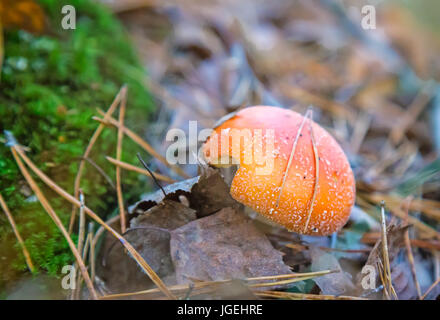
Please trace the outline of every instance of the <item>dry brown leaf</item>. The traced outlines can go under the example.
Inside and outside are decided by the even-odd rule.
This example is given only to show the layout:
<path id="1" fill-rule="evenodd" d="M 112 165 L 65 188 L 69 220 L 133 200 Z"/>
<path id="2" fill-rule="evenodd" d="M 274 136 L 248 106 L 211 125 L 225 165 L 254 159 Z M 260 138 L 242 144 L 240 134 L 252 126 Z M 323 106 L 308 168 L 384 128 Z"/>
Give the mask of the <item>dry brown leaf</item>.
<path id="1" fill-rule="evenodd" d="M 171 260 L 170 251 L 170 231 L 186 224 L 196 218 L 195 211 L 180 203 L 170 200 L 165 200 L 130 221 L 130 229 L 125 233 L 126 238 L 132 245 L 149 264 L 154 271 L 168 284 L 175 284 L 174 275 L 174 268 Z M 98 273 L 106 283 L 106 286 L 115 292 L 126 292 L 148 288 L 151 284 L 133 260 L 128 257 L 121 246 L 113 241 L 107 238 L 104 247 L 103 265 Z"/>
<path id="2" fill-rule="evenodd" d="M 193 279 L 206 280 L 242 279 L 246 277 L 253 277 L 286 274 L 291 272 L 289 267 L 283 263 L 281 252 L 275 250 L 265 235 L 255 228 L 252 221 L 242 213 L 231 208 L 225 208 L 215 214 L 192 222 L 171 232 L 171 255 L 175 268 L 177 281 L 181 284 L 189 282 Z"/>
<path id="3" fill-rule="evenodd" d="M 130 221 L 130 228 L 126 238 L 138 251 L 160 277 L 169 276 L 173 271 L 173 267 L 170 254 L 170 231 L 182 226 L 196 219 L 196 212 L 182 204 L 171 200 L 166 200 Z"/>
<path id="4" fill-rule="evenodd" d="M 233 207 L 238 208 L 239 204 L 229 195 L 229 187 L 224 181 L 222 177 L 217 170 L 208 167 L 204 167 L 200 176 L 175 183 L 164 187 L 166 198 L 161 190 L 146 196 L 140 201 L 128 209 L 130 213 L 141 213 L 157 204 L 164 199 L 179 201 L 179 196 L 183 196 L 188 199 L 190 207 L 197 211 L 197 217 L 203 217 L 213 213 L 225 207 Z"/>
<path id="5" fill-rule="evenodd" d="M 349 295 L 353 294 L 355 287 L 353 283 L 350 275 L 342 270 L 341 266 L 338 261 L 336 257 L 329 253 L 324 252 L 324 251 L 314 247 L 312 247 L 310 251 L 312 262 L 311 267 L 312 271 L 329 270 L 339 270 L 339 272 L 333 273 L 320 277 L 314 279 L 315 282 L 321 290 L 322 294 L 327 295 Z"/>

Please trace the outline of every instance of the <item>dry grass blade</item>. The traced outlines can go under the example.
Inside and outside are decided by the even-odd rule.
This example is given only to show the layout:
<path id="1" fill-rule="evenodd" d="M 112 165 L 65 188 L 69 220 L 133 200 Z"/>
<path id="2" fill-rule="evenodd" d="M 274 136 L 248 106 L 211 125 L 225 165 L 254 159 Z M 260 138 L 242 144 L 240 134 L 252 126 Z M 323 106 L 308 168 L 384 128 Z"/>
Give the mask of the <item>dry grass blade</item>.
<path id="1" fill-rule="evenodd" d="M 435 287 L 439 284 L 440 284 L 440 278 L 438 278 L 427 290 L 423 295 L 421 298 L 421 300 L 424 300 L 428 295 L 434 288 Z"/>
<path id="2" fill-rule="evenodd" d="M 29 173 L 21 160 L 19 156 L 23 154 L 19 147 L 12 146 L 11 149 L 14 158 L 20 170 L 33 191 L 36 195 L 42 205 L 59 229 L 67 241 L 70 248 L 73 254 L 80 269 L 82 275 L 85 280 L 90 293 L 92 299 L 97 299 L 98 297 L 94 289 L 93 285 L 89 276 L 83 260 L 75 245 L 66 229 L 64 227 L 61 221 L 53 209 L 40 189 Z"/>
<path id="3" fill-rule="evenodd" d="M 162 281 L 134 248 L 122 236 L 109 226 L 95 213 L 85 205 L 84 209 L 85 213 L 112 234 L 116 238 L 119 240 L 143 270 L 168 298 L 175 299 L 175 297 L 167 288 Z M 13 148 L 37 176 L 49 187 L 65 199 L 77 207 L 81 207 L 80 201 L 71 195 L 59 186 L 39 169 L 30 160 L 20 148 Z M 76 247 L 74 247 L 74 248 L 76 252 Z"/>
<path id="4" fill-rule="evenodd" d="M 92 136 L 86 149 L 82 157 L 83 158 L 80 162 L 74 183 L 74 197 L 78 198 L 81 179 L 84 168 L 85 163 L 83 159 L 88 158 L 90 154 L 92 149 L 105 126 L 102 122 L 97 128 Z M 127 87 L 123 86 L 118 93 L 107 111 L 104 115 L 104 119 L 106 119 L 113 114 L 117 107 L 122 97 L 126 95 L 126 88 Z M 76 212 L 76 208 L 77 207 L 73 206 L 69 224 L 69 234 L 71 234 L 75 220 Z"/>
<path id="5" fill-rule="evenodd" d="M 382 279 L 384 288 L 388 294 L 392 294 L 393 298 L 397 300 L 397 295 L 395 291 L 392 283 L 390 263 L 388 251 L 387 228 L 386 224 L 385 209 L 385 204 L 382 200 L 381 207 L 381 221 L 382 247 L 384 274 Z"/>
<path id="6" fill-rule="evenodd" d="M 122 191 L 121 182 L 121 168 L 118 166 L 116 166 L 116 187 L 118 203 L 120 219 L 121 228 L 121 232 L 125 234 L 126 228 L 126 224 L 125 211 Z M 117 140 L 116 158 L 119 162 L 121 160 L 122 152 L 122 143 L 124 134 L 122 129 L 124 126 L 124 121 L 126 105 L 126 94 L 124 94 L 121 100 L 119 111 L 119 122 Z"/>
<path id="7" fill-rule="evenodd" d="M 147 176 L 151 178 L 153 178 L 151 174 L 146 170 L 119 160 L 107 156 L 106 159 L 110 162 L 116 166 L 120 167 L 127 170 L 136 172 Z M 168 183 L 174 183 L 177 181 L 169 177 L 158 173 L 153 173 L 156 178 L 156 179 L 161 180 Z"/>
<path id="8" fill-rule="evenodd" d="M 268 298 L 284 299 L 305 300 L 369 300 L 367 299 L 358 297 L 348 296 L 321 295 L 313 294 L 295 293 L 291 292 L 273 291 L 259 291 L 254 293 L 258 296 Z"/>
<path id="9" fill-rule="evenodd" d="M 35 268 L 33 264 L 29 253 L 19 232 L 16 226 L 15 222 L 11 213 L 10 212 L 8 207 L 1 194 L 0 195 L 0 205 L 6 215 L 15 235 L 20 245 L 27 265 L 30 271 L 33 273 L 35 272 Z"/>
<path id="10" fill-rule="evenodd" d="M 119 129 L 119 126 L 127 136 L 140 146 L 151 155 L 179 175 L 185 178 L 190 178 L 180 167 L 173 165 L 169 164 L 165 157 L 159 154 L 152 146 L 139 136 L 135 133 L 126 127 L 120 125 L 118 121 L 111 117 L 106 120 L 104 118 L 95 117 L 91 118 L 103 124 L 109 124 Z M 98 109 L 98 112 L 103 116 L 103 111 Z"/>
<path id="11" fill-rule="evenodd" d="M 312 110 L 308 110 L 305 115 L 298 129 L 295 139 L 293 143 L 292 148 L 287 165 L 287 166 L 284 173 L 283 178 L 281 185 L 279 194 L 276 203 L 276 207 L 280 206 L 279 205 L 279 203 L 284 187 L 285 183 L 287 179 L 288 173 L 291 166 L 296 149 L 299 139 L 300 136 L 304 125 Z"/>
<path id="12" fill-rule="evenodd" d="M 304 229 L 304 233 L 306 232 L 309 224 L 316 198 L 319 184 L 319 156 L 314 135 L 312 124 L 312 113 L 310 110 L 310 116 L 309 121 L 311 140 L 314 154 L 315 164 L 315 176 L 313 193 L 310 204 L 308 208 L 308 211 L 306 223 Z"/>

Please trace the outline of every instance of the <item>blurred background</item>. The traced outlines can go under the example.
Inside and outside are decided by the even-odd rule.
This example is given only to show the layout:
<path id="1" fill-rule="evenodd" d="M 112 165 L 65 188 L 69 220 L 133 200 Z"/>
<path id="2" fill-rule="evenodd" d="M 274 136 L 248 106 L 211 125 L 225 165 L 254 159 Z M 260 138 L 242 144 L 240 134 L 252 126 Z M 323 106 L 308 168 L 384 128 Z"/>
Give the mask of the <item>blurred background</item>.
<path id="1" fill-rule="evenodd" d="M 107 110 L 122 85 L 127 84 L 127 109 L 125 125 L 152 145 L 163 156 L 170 143 L 165 140 L 167 131 L 174 128 L 188 129 L 188 120 L 198 120 L 198 129 L 211 128 L 220 117 L 247 106 L 256 105 L 282 106 L 303 114 L 310 105 L 314 111 L 314 120 L 327 129 L 339 142 L 350 160 L 357 182 L 356 218 L 367 221 L 366 229 L 357 229 L 349 224 L 339 240 L 341 249 L 363 249 L 375 243 L 380 200 L 386 200 L 392 217 L 412 222 L 410 236 L 417 244 L 414 249 L 418 279 L 423 292 L 440 276 L 439 233 L 440 209 L 440 36 L 440 2 L 428 0 L 371 0 L 367 1 L 319 0 L 166 1 L 142 0 L 0 0 L 1 64 L 0 101 L 0 131 L 10 130 L 20 144 L 29 148 L 28 154 L 35 164 L 71 194 L 79 163 L 98 123 L 91 118 L 98 115 L 97 108 Z M 72 262 L 73 257 L 62 235 L 47 215 L 21 175 L 8 147 L 4 145 L 6 137 L 0 135 L 0 194 L 4 197 L 36 267 L 36 276 L 31 274 L 6 216 L 0 214 L 0 298 L 64 298 L 65 294 L 59 285 L 61 267 Z M 118 212 L 113 179 L 116 168 L 104 158 L 115 155 L 116 129 L 105 129 L 89 157 L 81 187 L 91 208 L 106 220 Z M 123 178 L 124 202 L 132 205 L 142 194 L 156 188 L 150 179 L 133 172 L 125 172 Z M 55 195 L 53 191 L 41 185 L 65 225 L 69 223 L 71 205 Z M 140 146 L 126 138 L 122 161 L 139 166 L 136 156 Z M 63 5 L 72 5 L 76 11 L 75 29 L 63 29 Z M 178 179 L 178 175 L 158 160 L 144 155 L 151 169 Z M 402 297 L 411 298 L 418 297 L 414 283 L 403 286 Z M 188 165 L 183 168 L 188 176 L 197 176 L 197 165 Z M 326 238 L 319 245 L 326 245 L 330 239 Z"/>

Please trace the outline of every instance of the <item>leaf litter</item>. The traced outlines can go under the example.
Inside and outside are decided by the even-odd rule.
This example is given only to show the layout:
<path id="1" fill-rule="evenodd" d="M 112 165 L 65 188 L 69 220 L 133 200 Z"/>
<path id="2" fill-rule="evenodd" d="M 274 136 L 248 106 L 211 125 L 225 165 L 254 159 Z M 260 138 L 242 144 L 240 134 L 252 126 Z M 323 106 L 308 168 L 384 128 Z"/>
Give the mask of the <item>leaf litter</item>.
<path id="1" fill-rule="evenodd" d="M 440 70 L 440 48 L 431 33 L 422 31 L 405 8 L 390 3 L 377 7 L 384 19 L 380 24 L 385 40 L 373 39 L 358 29 L 350 13 L 335 1 L 313 2 L 302 0 L 292 3 L 285 1 L 260 2 L 255 8 L 248 0 L 201 3 L 192 1 L 124 5 L 113 1 L 101 0 L 117 14 L 134 40 L 149 72 L 149 78 L 145 80 L 158 105 L 157 119 L 138 135 L 117 121 L 98 118 L 100 131 L 109 123 L 152 155 L 152 166 L 165 177 L 164 182 L 181 181 L 164 186 L 165 196 L 161 190 L 147 195 L 127 209 L 127 229 L 123 238 L 119 235 L 120 217 L 108 225 L 88 208 L 86 213 L 107 230 L 96 259 L 97 270 L 93 284 L 102 299 L 125 298 L 229 298 L 233 297 L 281 299 L 389 299 L 384 291 L 392 286 L 398 299 L 418 299 L 418 292 L 411 271 L 414 264 L 423 299 L 436 299 L 440 293 L 438 216 L 440 211 L 438 119 L 433 116 L 440 110 L 438 95 L 437 76 Z M 168 129 L 180 128 L 188 132 L 188 120 L 197 120 L 202 129 L 213 127 L 217 120 L 244 107 L 258 104 L 277 105 L 303 113 L 312 105 L 315 119 L 333 135 L 344 148 L 356 175 L 357 198 L 354 213 L 346 226 L 332 237 L 309 237 L 293 234 L 265 222 L 231 198 L 228 185 L 218 170 L 192 165 L 171 168 L 162 160 L 170 141 L 164 141 Z M 390 272 L 385 273 L 383 237 L 378 230 L 380 219 L 379 203 L 385 199 L 387 252 Z M 363 266 L 373 266 L 377 273 L 374 291 L 362 288 Z M 43 178 L 44 182 L 77 207 L 80 202 Z M 414 197 L 405 212 L 404 204 L 406 196 Z M 408 246 L 414 254 L 412 263 L 407 255 Z M 401 125 L 396 126 L 396 119 L 403 119 Z M 401 28 L 409 32 L 395 32 Z"/>

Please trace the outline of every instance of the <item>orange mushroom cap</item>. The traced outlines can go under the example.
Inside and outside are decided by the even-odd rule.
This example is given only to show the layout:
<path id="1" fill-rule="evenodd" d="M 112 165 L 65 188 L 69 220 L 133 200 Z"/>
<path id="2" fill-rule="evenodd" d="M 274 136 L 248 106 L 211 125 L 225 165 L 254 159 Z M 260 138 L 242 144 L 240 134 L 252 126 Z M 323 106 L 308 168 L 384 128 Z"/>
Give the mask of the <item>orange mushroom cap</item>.
<path id="1" fill-rule="evenodd" d="M 216 127 L 203 146 L 203 154 L 208 163 L 218 166 L 224 166 L 218 161 L 234 159 L 239 167 L 233 179 L 230 191 L 233 198 L 273 221 L 294 232 L 312 235 L 328 235 L 342 228 L 347 221 L 355 200 L 355 180 L 348 161 L 342 149 L 333 137 L 319 125 L 297 113 L 290 110 L 268 106 L 256 106 L 243 109 Z M 234 139 L 234 134 L 238 134 L 238 139 Z"/>

